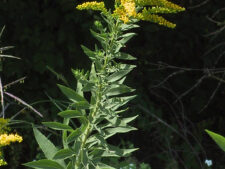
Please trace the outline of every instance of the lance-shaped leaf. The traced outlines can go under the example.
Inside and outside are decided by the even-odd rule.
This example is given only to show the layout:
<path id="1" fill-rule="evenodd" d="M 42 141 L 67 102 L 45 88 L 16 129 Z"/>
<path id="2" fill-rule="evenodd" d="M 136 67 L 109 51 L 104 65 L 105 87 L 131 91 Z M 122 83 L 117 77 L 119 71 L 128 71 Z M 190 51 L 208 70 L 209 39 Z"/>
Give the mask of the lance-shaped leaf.
<path id="1" fill-rule="evenodd" d="M 69 158 L 74 155 L 75 155 L 73 151 L 71 149 L 67 148 L 68 149 L 62 149 L 57 152 L 54 156 L 53 158 L 56 159 L 65 159 Z"/>
<path id="2" fill-rule="evenodd" d="M 60 164 L 56 162 L 51 160 L 44 159 L 42 160 L 41 160 L 30 162 L 23 164 L 23 165 L 34 168 L 45 169 L 64 169 L 64 167 L 60 165 Z"/>
<path id="3" fill-rule="evenodd" d="M 77 109 L 89 109 L 90 106 L 88 102 L 86 101 L 80 101 L 73 104 L 75 105 Z"/>
<path id="4" fill-rule="evenodd" d="M 138 59 L 134 57 L 129 54 L 121 52 L 119 52 L 116 56 L 116 58 L 123 60 L 135 60 Z"/>
<path id="5" fill-rule="evenodd" d="M 222 136 L 218 134 L 208 130 L 205 130 L 210 136 L 217 144 L 225 153 L 225 137 Z"/>
<path id="6" fill-rule="evenodd" d="M 135 89 L 133 89 L 125 85 L 121 84 L 122 85 L 113 85 L 109 86 L 109 88 L 105 91 L 107 92 L 105 92 L 107 96 L 113 96 L 122 94 L 135 91 Z"/>
<path id="7" fill-rule="evenodd" d="M 81 46 L 81 47 L 86 55 L 92 60 L 95 60 L 96 59 L 96 55 L 95 52 L 82 45 Z"/>
<path id="8" fill-rule="evenodd" d="M 55 130 L 73 130 L 71 127 L 65 124 L 64 124 L 57 122 L 42 122 L 42 124 L 46 126 Z"/>
<path id="9" fill-rule="evenodd" d="M 108 37 L 106 33 L 104 35 L 103 33 L 101 34 L 97 33 L 91 29 L 90 30 L 91 34 L 100 42 L 101 42 L 101 43 L 103 46 L 104 47 L 106 43 L 105 41 L 106 41 Z"/>
<path id="10" fill-rule="evenodd" d="M 67 143 L 69 143 L 75 141 L 82 133 L 79 128 L 70 133 L 68 137 L 67 138 Z"/>
<path id="11" fill-rule="evenodd" d="M 58 84 L 58 86 L 64 95 L 68 97 L 67 98 L 76 103 L 77 102 L 83 101 L 88 103 L 86 99 L 80 95 L 78 94 L 72 89 L 65 86 L 61 85 Z"/>
<path id="12" fill-rule="evenodd" d="M 4 52 L 3 51 L 14 48 L 14 46 L 8 46 L 4 47 L 2 47 L 1 46 L 0 51 Z"/>
<path id="13" fill-rule="evenodd" d="M 63 111 L 59 113 L 58 114 L 58 115 L 64 118 L 78 118 L 82 116 L 83 116 L 81 112 L 76 110 L 65 110 L 67 111 Z"/>
<path id="14" fill-rule="evenodd" d="M 21 58 L 17 57 L 10 55 L 4 55 L 0 54 L 0 58 L 8 58 L 19 59 Z"/>
<path id="15" fill-rule="evenodd" d="M 130 30 L 131 29 L 141 27 L 139 25 L 133 24 L 122 24 L 121 26 L 121 30 L 124 31 Z"/>
<path id="16" fill-rule="evenodd" d="M 117 169 L 113 167 L 105 164 L 103 163 L 98 163 L 98 166 L 97 164 L 96 169 Z"/>
<path id="17" fill-rule="evenodd" d="M 109 145 L 109 150 L 105 150 L 103 154 L 102 155 L 103 157 L 112 156 L 119 157 L 123 157 L 139 149 L 135 148 L 129 149 L 120 149 L 119 147 L 111 145 Z"/>
<path id="18" fill-rule="evenodd" d="M 108 82 L 114 82 L 120 79 L 126 75 L 136 67 L 135 65 L 127 65 L 125 69 L 121 70 L 118 71 L 114 73 L 107 77 Z"/>
<path id="19" fill-rule="evenodd" d="M 122 39 L 118 41 L 123 44 L 124 44 L 128 41 L 134 36 L 137 34 L 135 33 L 127 33 L 123 35 L 119 38 L 123 38 Z"/>
<path id="20" fill-rule="evenodd" d="M 134 127 L 128 126 L 123 126 L 125 127 L 120 127 L 108 128 L 104 130 L 107 132 L 106 138 L 108 138 L 118 133 L 126 133 L 134 130 L 138 130 Z"/>
<path id="21" fill-rule="evenodd" d="M 121 97 L 114 97 L 110 99 L 109 98 L 106 102 L 106 108 L 108 109 L 112 109 L 114 111 L 116 110 L 127 103 L 131 100 L 135 98 L 137 96 L 135 95 L 131 96 Z"/>
<path id="22" fill-rule="evenodd" d="M 123 155 L 124 156 L 128 155 L 133 152 L 139 149 L 140 148 L 134 148 L 130 149 L 122 149 Z"/>
<path id="23" fill-rule="evenodd" d="M 38 128 L 33 127 L 33 130 L 35 138 L 39 146 L 43 152 L 46 158 L 49 159 L 53 159 L 54 155 L 56 154 L 58 150 L 52 142 L 37 129 Z M 57 160 L 57 162 L 58 162 L 63 166 L 65 166 L 65 164 L 63 160 Z"/>
<path id="24" fill-rule="evenodd" d="M 136 116 L 125 118 L 124 117 L 121 121 L 120 127 L 122 125 L 125 125 L 130 122 L 134 120 L 139 116 L 137 114 Z"/>
<path id="25" fill-rule="evenodd" d="M 90 82 L 86 83 L 82 89 L 83 92 L 93 91 L 95 88 L 95 84 Z"/>

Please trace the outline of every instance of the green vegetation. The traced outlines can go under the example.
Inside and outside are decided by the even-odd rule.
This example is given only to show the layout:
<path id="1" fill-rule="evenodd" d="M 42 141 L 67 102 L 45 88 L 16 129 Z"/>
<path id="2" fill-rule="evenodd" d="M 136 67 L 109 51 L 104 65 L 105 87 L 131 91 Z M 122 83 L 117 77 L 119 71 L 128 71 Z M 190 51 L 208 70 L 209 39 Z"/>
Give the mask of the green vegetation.
<path id="1" fill-rule="evenodd" d="M 82 2 L 71 0 L 46 0 L 25 2 L 18 0 L 4 0 L 0 2 L 1 13 L 0 17 L 1 29 L 5 24 L 5 30 L 1 37 L 1 57 L 8 56 L 1 59 L 1 111 L 1 116 L 10 120 L 6 127 L 14 134 L 19 133 L 23 138 L 23 142 L 1 148 L 0 161 L 2 158 L 9 164 L 2 169 L 29 168 L 21 164 L 42 168 L 46 168 L 46 164 L 52 168 L 70 168 L 74 166 L 78 168 L 104 168 L 103 164 L 121 169 L 187 169 L 191 168 L 204 169 L 212 168 L 224 169 L 224 163 L 225 154 L 222 150 L 224 145 L 224 69 L 224 13 L 222 1 L 207 1 L 203 2 L 185 1 L 176 1 L 180 6 L 184 6 L 187 10 L 178 14 L 172 14 L 183 10 L 177 6 L 177 11 L 167 6 L 173 4 L 163 0 L 148 1 L 148 5 L 141 1 L 135 1 L 136 12 L 127 10 L 134 7 L 132 3 L 105 1 L 105 5 L 102 11 L 104 17 L 100 17 L 99 11 L 88 10 L 84 12 L 75 8 Z M 111 112 L 102 110 L 111 106 L 116 106 Z M 114 17 L 104 16 L 111 9 Z M 137 19 L 148 20 L 152 22 L 139 21 L 137 26 Z M 133 28 L 132 33 L 123 27 Z M 114 114 L 123 109 L 128 111 Z M 131 152 L 138 147 L 138 151 Z M 11 45 L 16 47 L 11 49 Z"/>

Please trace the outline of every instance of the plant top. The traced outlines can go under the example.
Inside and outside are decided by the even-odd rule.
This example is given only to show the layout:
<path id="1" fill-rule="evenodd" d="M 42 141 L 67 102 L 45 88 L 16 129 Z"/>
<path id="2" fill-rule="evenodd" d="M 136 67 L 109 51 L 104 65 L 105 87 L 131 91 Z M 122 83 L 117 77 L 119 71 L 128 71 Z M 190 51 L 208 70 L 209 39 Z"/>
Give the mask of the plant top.
<path id="1" fill-rule="evenodd" d="M 90 10 L 88 9 L 100 11 L 107 16 L 108 14 L 113 16 L 114 17 L 118 18 L 125 23 L 129 22 L 133 19 L 136 19 L 145 21 L 149 21 L 170 28 L 175 28 L 176 24 L 173 23 L 167 20 L 162 16 L 158 15 L 160 14 L 177 13 L 185 10 L 186 9 L 182 7 L 166 0 L 115 0 L 115 4 L 114 7 L 112 14 L 110 9 L 108 10 L 105 6 L 104 2 L 100 2 L 94 1 L 90 2 L 86 2 L 77 6 L 77 9 L 82 10 Z"/>

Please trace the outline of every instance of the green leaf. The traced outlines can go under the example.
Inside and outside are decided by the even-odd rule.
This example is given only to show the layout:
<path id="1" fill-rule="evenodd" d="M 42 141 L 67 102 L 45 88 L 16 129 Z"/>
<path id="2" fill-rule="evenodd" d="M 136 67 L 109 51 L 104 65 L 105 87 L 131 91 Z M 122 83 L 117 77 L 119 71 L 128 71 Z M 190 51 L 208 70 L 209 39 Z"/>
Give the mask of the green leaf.
<path id="1" fill-rule="evenodd" d="M 88 165 L 88 155 L 86 149 L 82 149 L 81 154 L 81 161 L 83 165 L 84 169 L 86 169 Z"/>
<path id="2" fill-rule="evenodd" d="M 59 113 L 58 114 L 58 115 L 64 118 L 78 118 L 82 116 L 82 113 L 80 111 L 74 110 L 65 110 L 67 111 L 63 111 Z"/>
<path id="3" fill-rule="evenodd" d="M 76 154 L 78 154 L 80 150 L 82 142 L 78 140 L 77 140 L 74 145 L 74 147 L 73 147 Z"/>
<path id="4" fill-rule="evenodd" d="M 126 67 L 129 67 L 124 69 L 125 70 L 120 70 L 114 73 L 107 77 L 108 82 L 114 82 L 118 80 L 119 80 L 126 75 L 131 71 L 132 71 L 134 67 L 137 67 L 133 65 L 130 65 Z"/>
<path id="5" fill-rule="evenodd" d="M 107 100 L 106 108 L 108 109 L 112 109 L 114 111 L 116 110 L 127 103 L 131 100 L 135 98 L 137 96 L 135 95 L 131 96 L 123 97 L 114 97 L 110 99 Z"/>
<path id="6" fill-rule="evenodd" d="M 129 126 L 124 127 L 126 126 L 122 127 L 120 127 L 108 128 L 104 130 L 108 133 L 109 133 L 110 138 L 111 136 L 116 134 L 119 133 L 126 133 L 130 131 L 137 130 L 136 128 Z"/>
<path id="7" fill-rule="evenodd" d="M 113 96 L 122 94 L 135 91 L 136 90 L 132 89 L 129 87 L 125 85 L 121 85 L 123 84 L 119 85 L 111 85 L 108 89 L 107 91 L 106 89 L 106 95 L 109 96 Z"/>
<path id="8" fill-rule="evenodd" d="M 116 56 L 116 58 L 123 60 L 135 60 L 138 59 L 134 57 L 129 54 L 121 52 L 119 52 Z"/>
<path id="9" fill-rule="evenodd" d="M 54 156 L 58 150 L 52 142 L 40 132 L 37 128 L 33 127 L 33 130 L 35 138 L 39 146 L 43 152 L 46 158 L 49 159 L 53 159 Z M 65 164 L 63 160 L 55 160 L 58 162 L 63 166 L 65 166 Z"/>
<path id="10" fill-rule="evenodd" d="M 57 122 L 42 122 L 42 124 L 50 128 L 57 130 L 73 130 L 70 126 Z"/>
<path id="11" fill-rule="evenodd" d="M 88 102 L 86 101 L 80 101 L 75 103 L 74 103 L 77 109 L 89 109 L 90 106 Z"/>
<path id="12" fill-rule="evenodd" d="M 123 118 L 121 121 L 122 124 L 126 124 L 134 120 L 139 116 L 138 115 L 131 117 L 127 118 Z"/>
<path id="13" fill-rule="evenodd" d="M 102 43 L 100 44 L 105 44 L 105 42 L 107 38 L 107 34 L 100 33 L 102 34 L 97 33 L 91 29 L 90 30 L 91 34 L 100 42 Z"/>
<path id="14" fill-rule="evenodd" d="M 97 79 L 96 70 L 95 71 L 95 66 L 92 62 L 91 70 L 90 73 L 89 78 L 92 83 L 95 83 Z"/>
<path id="15" fill-rule="evenodd" d="M 96 58 L 96 56 L 94 55 L 96 55 L 94 51 L 92 51 L 86 47 L 82 45 L 81 46 L 81 47 L 86 55 L 92 60 L 95 60 Z"/>
<path id="16" fill-rule="evenodd" d="M 123 155 L 124 156 L 128 155 L 133 152 L 139 149 L 137 148 L 133 148 L 131 149 L 122 149 Z"/>
<path id="17" fill-rule="evenodd" d="M 111 145 L 109 145 L 109 150 L 105 150 L 103 154 L 101 155 L 104 157 L 123 157 L 139 149 L 136 148 L 128 149 L 120 149 L 119 147 Z"/>
<path id="18" fill-rule="evenodd" d="M 103 163 L 98 163 L 98 166 L 97 164 L 96 169 L 117 169 L 113 167 L 105 164 Z"/>
<path id="19" fill-rule="evenodd" d="M 70 157 L 74 155 L 74 153 L 71 149 L 67 148 L 68 149 L 63 149 L 58 151 L 54 156 L 53 158 L 56 159 L 65 159 Z"/>
<path id="20" fill-rule="evenodd" d="M 34 168 L 38 168 L 37 167 L 41 169 L 64 169 L 64 167 L 63 167 L 58 163 L 54 161 L 45 159 L 44 159 L 42 160 L 41 160 L 30 162 L 23 164 L 23 165 Z"/>
<path id="21" fill-rule="evenodd" d="M 210 136 L 217 144 L 225 153 L 225 137 L 222 136 L 218 134 L 208 130 L 205 130 Z"/>
<path id="22" fill-rule="evenodd" d="M 141 27 L 139 25 L 133 24 L 122 24 L 121 26 L 121 30 L 124 31 L 130 30 L 131 29 Z"/>
<path id="23" fill-rule="evenodd" d="M 68 137 L 67 136 L 67 141 L 68 143 L 72 142 L 76 140 L 76 138 L 78 138 L 82 133 L 79 128 L 70 133 Z"/>
<path id="24" fill-rule="evenodd" d="M 82 89 L 82 91 L 86 92 L 91 91 L 95 89 L 95 85 L 96 84 L 92 83 L 88 82 L 90 83 L 86 83 Z"/>
<path id="25" fill-rule="evenodd" d="M 78 94 L 72 89 L 62 85 L 58 84 L 58 86 L 64 95 L 68 97 L 67 98 L 76 103 L 77 102 L 83 101 L 88 103 L 87 100 L 80 95 Z"/>
<path id="26" fill-rule="evenodd" d="M 123 34 L 120 38 L 122 38 L 122 39 L 118 41 L 123 44 L 124 44 L 128 41 L 134 36 L 137 34 L 135 33 L 125 33 L 127 34 Z"/>

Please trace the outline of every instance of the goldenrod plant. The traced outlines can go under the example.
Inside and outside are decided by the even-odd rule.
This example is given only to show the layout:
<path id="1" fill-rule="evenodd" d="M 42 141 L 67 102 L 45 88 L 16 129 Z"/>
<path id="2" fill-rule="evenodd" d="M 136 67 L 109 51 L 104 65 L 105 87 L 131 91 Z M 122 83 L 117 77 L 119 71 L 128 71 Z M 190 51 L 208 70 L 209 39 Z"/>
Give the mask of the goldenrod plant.
<path id="1" fill-rule="evenodd" d="M 10 120 L 11 119 L 8 119 L 0 118 L 0 166 L 7 165 L 7 163 L 4 158 L 3 149 L 5 146 L 9 146 L 11 144 L 15 142 L 17 142 L 21 143 L 23 139 L 20 135 L 16 134 L 9 133 L 11 129 L 7 126 Z"/>
<path id="2" fill-rule="evenodd" d="M 110 166 L 104 162 L 104 158 L 116 157 L 120 158 L 125 156 L 138 149 L 137 148 L 127 149 L 122 149 L 114 145 L 109 144 L 107 140 L 116 134 L 121 133 L 125 133 L 137 129 L 128 124 L 139 116 L 128 117 L 124 118 L 122 113 L 129 110 L 125 106 L 128 102 L 136 97 L 132 88 L 124 84 L 127 74 L 135 68 L 135 65 L 129 64 L 125 64 L 124 61 L 132 61 L 137 59 L 127 53 L 121 52 L 121 48 L 125 47 L 125 44 L 136 34 L 128 31 L 138 27 L 137 22 L 140 20 L 150 21 L 173 29 L 175 25 L 157 14 L 164 13 L 177 13 L 185 9 L 165 0 L 115 0 L 115 9 L 106 9 L 104 2 L 86 2 L 76 7 L 80 10 L 88 10 L 88 9 L 100 11 L 101 15 L 107 26 L 105 27 L 101 21 L 95 21 L 95 27 L 97 31 L 91 30 L 91 34 L 100 42 L 101 46 L 95 45 L 95 50 L 92 50 L 82 45 L 82 49 L 92 62 L 91 68 L 89 72 L 85 72 L 80 70 L 71 70 L 77 81 L 76 90 L 60 84 L 58 86 L 62 92 L 70 101 L 68 108 L 57 114 L 63 118 L 63 122 L 43 122 L 44 125 L 52 129 L 62 131 L 62 144 L 60 148 L 56 146 L 34 126 L 33 130 L 36 139 L 46 158 L 41 160 L 29 162 L 23 165 L 34 168 L 51 169 L 112 169 L 116 167 Z M 73 123 L 77 123 L 76 128 Z"/>

